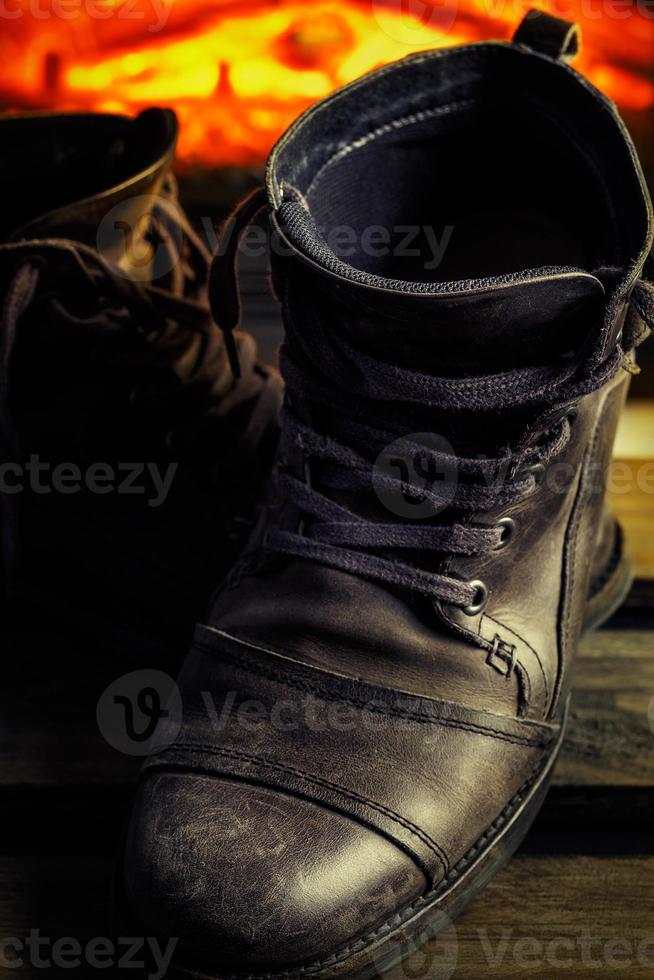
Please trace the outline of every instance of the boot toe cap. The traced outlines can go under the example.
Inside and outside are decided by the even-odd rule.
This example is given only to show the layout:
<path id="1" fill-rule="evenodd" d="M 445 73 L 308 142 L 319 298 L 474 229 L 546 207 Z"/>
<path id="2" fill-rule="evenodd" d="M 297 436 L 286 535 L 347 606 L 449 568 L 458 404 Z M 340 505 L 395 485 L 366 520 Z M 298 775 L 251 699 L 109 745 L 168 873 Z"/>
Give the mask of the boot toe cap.
<path id="1" fill-rule="evenodd" d="M 242 782 L 190 774 L 159 772 L 146 777 L 139 790 L 126 842 L 123 871 L 125 898 L 130 916 L 150 935 L 177 939 L 177 958 L 212 971 L 239 973 L 287 968 L 325 958 L 377 927 L 424 892 L 427 880 L 412 859 L 387 839 L 350 818 L 294 796 Z"/>

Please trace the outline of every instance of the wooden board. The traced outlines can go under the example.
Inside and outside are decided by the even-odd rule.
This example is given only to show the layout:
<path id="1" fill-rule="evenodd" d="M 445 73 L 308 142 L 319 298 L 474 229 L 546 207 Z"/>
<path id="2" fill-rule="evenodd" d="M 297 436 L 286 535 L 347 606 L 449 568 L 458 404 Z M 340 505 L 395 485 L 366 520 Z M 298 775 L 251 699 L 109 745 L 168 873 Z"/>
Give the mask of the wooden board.
<path id="1" fill-rule="evenodd" d="M 4 628 L 5 682 L 0 690 L 0 814 L 21 824 L 30 817 L 36 793 L 47 800 L 53 817 L 67 822 L 82 806 L 87 819 L 119 820 L 140 761 L 121 754 L 104 742 L 97 725 L 95 711 L 100 695 L 112 681 L 142 665 L 112 654 L 89 650 L 85 641 L 44 620 L 39 626 Z M 570 810 L 568 819 L 583 823 L 587 808 L 577 793 L 582 787 L 596 792 L 595 801 L 614 799 L 614 786 L 650 792 L 654 786 L 654 737 L 649 720 L 650 701 L 654 695 L 654 665 L 653 634 L 645 629 L 604 630 L 587 638 L 580 649 L 568 735 L 557 772 L 553 805 L 558 820 L 568 799 Z M 639 815 L 625 798 L 623 819 L 631 822 Z"/>
<path id="2" fill-rule="evenodd" d="M 526 845 L 462 916 L 386 976 L 385 980 L 477 980 L 488 977 L 545 980 L 627 977 L 636 980 L 654 976 L 654 944 L 651 909 L 654 892 L 654 858 L 646 855 L 628 856 L 533 855 Z M 18 855 L 3 859 L 0 869 L 0 920 L 6 936 L 26 937 L 34 927 L 52 942 L 40 952 L 47 959 L 55 940 L 73 936 L 83 949 L 92 938 L 106 937 L 120 954 L 126 947 L 120 943 L 127 935 L 116 928 L 107 889 L 113 871 L 110 855 L 91 856 L 74 852 L 55 855 Z M 0 968 L 1 980 L 48 975 L 26 964 L 22 970 Z M 143 976 L 111 968 L 98 974 L 106 977 Z M 68 970 L 68 975 L 89 978 L 97 971 Z"/>
<path id="3" fill-rule="evenodd" d="M 403 965 L 387 975 L 387 980 L 447 980 L 478 980 L 485 977 L 542 979 L 608 977 L 651 978 L 654 973 L 654 945 L 651 919 L 644 913 L 654 894 L 654 858 L 648 857 L 631 858 L 567 856 L 533 856 L 523 852 L 498 876 L 460 919 L 447 928 L 440 937 L 428 942 Z"/>
<path id="4" fill-rule="evenodd" d="M 627 460 L 632 487 L 628 494 L 613 494 L 613 503 L 627 529 L 636 558 L 639 577 L 624 608 L 608 627 L 584 640 L 578 660 L 569 728 L 552 789 L 539 816 L 516 858 L 440 939 L 430 941 L 404 965 L 389 975 L 389 980 L 432 980 L 527 977 L 545 980 L 654 976 L 654 533 L 654 497 L 638 479 L 639 457 Z M 28 606 L 0 605 L 0 647 L 4 671 L 0 692 L 0 937 L 26 937 L 33 928 L 53 940 L 70 936 L 83 945 L 95 936 L 118 940 L 110 899 L 114 849 L 125 819 L 140 761 L 117 753 L 101 738 L 94 714 L 99 696 L 114 679 L 143 665 L 100 650 L 93 641 L 73 634 Z M 48 975 L 28 962 L 19 970 L 0 964 L 0 980 Z M 105 977 L 142 976 L 111 967 L 99 973 Z M 99 971 L 84 968 L 66 971 L 70 977 L 94 977 Z M 262 337 L 271 350 L 276 341 L 275 325 Z"/>

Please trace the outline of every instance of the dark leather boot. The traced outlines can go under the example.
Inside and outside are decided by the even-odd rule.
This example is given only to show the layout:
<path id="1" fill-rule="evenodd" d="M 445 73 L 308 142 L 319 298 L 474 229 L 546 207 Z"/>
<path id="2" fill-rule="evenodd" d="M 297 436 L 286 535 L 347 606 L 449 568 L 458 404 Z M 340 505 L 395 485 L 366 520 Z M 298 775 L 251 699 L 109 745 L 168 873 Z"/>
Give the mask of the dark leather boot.
<path id="1" fill-rule="evenodd" d="M 172 112 L 151 109 L 133 120 L 116 116 L 35 116 L 2 119 L 2 183 L 5 197 L 0 234 L 1 344 L 1 508 L 4 588 L 47 605 L 70 621 L 92 624 L 96 636 L 133 644 L 142 656 L 150 645 L 178 650 L 205 609 L 212 590 L 234 562 L 251 531 L 257 500 L 276 448 L 281 389 L 279 376 L 257 364 L 254 340 L 242 334 L 228 340 L 240 350 L 241 376 L 234 382 L 224 337 L 210 316 L 206 295 L 208 255 L 177 204 L 171 168 L 178 126 Z"/>
<path id="2" fill-rule="evenodd" d="M 514 43 L 481 44 L 421 54 L 377 71 L 311 109 L 282 139 L 269 160 L 267 194 L 277 233 L 275 279 L 287 323 L 282 365 L 288 387 L 274 501 L 196 641 L 180 677 L 186 719 L 175 742 L 146 764 L 125 843 L 123 900 L 135 929 L 180 937 L 178 956 L 204 976 L 287 978 L 374 977 L 453 916 L 484 886 L 522 839 L 543 799 L 562 740 L 575 651 L 586 616 L 592 563 L 596 574 L 590 618 L 596 622 L 618 604 L 630 577 L 616 525 L 603 516 L 605 473 L 637 346 L 654 318 L 653 290 L 640 279 L 653 236 L 651 208 L 634 149 L 614 107 L 566 63 L 574 52 L 577 30 L 549 17 L 529 17 Z"/>

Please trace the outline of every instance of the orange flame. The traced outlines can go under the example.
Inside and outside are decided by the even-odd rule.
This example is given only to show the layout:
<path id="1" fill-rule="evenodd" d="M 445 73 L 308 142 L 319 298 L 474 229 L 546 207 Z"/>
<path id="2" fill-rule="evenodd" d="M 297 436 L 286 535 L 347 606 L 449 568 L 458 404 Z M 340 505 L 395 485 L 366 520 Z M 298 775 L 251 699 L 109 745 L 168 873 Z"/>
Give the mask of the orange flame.
<path id="1" fill-rule="evenodd" d="M 526 10 L 518 0 L 367 0 L 221 0 L 40 0 L 30 14 L 28 5 L 15 0 L 14 14 L 0 38 L 0 100 L 8 107 L 33 107 L 134 112 L 153 104 L 174 106 L 182 121 L 181 159 L 188 164 L 200 161 L 203 165 L 252 164 L 260 162 L 277 136 L 308 105 L 365 72 L 417 50 L 510 35 Z M 554 0 L 557 14 L 583 22 L 585 45 L 577 67 L 624 108 L 641 109 L 654 106 L 654 76 L 651 70 L 654 22 L 619 0 L 606 0 L 592 12 L 589 0 Z"/>

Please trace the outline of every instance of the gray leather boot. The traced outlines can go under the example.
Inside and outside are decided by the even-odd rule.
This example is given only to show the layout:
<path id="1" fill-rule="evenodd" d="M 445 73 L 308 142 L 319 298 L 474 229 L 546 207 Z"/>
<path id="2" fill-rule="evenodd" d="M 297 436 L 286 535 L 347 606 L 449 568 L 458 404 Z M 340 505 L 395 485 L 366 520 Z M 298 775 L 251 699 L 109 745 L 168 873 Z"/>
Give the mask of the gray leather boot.
<path id="1" fill-rule="evenodd" d="M 243 334 L 226 339 L 211 318 L 207 297 L 208 254 L 178 204 L 172 168 L 178 123 L 170 110 L 149 109 L 136 118 L 100 114 L 9 116 L 0 121 L 3 150 L 0 171 L 6 199 L 0 220 L 0 577 L 6 591 L 43 605 L 68 622 L 87 627 L 95 641 L 179 660 L 219 580 L 224 577 L 246 544 L 276 449 L 283 388 L 278 373 L 259 364 L 254 339 Z M 235 346 L 240 350 L 242 373 L 236 380 L 229 365 Z"/>
<path id="2" fill-rule="evenodd" d="M 614 610 L 630 581 L 620 533 L 604 514 L 605 474 L 637 347 L 653 319 L 652 289 L 641 277 L 652 242 L 651 207 L 634 149 L 614 106 L 569 66 L 579 36 L 572 26 L 540 14 L 528 18 L 513 43 L 482 44 L 419 54 L 367 76 L 308 111 L 281 140 L 268 163 L 267 198 L 276 232 L 274 276 L 287 324 L 281 365 L 288 385 L 274 498 L 244 557 L 201 627 L 179 681 L 186 707 L 179 737 L 145 766 L 126 842 L 122 898 L 135 929 L 180 937 L 179 958 L 198 976 L 289 979 L 375 977 L 460 910 L 480 891 L 523 838 L 545 795 L 563 736 L 572 667 L 581 630 Z M 223 325 L 238 319 L 225 266 L 214 267 L 214 305 Z M 596 586 L 588 608 L 593 563 Z"/>

